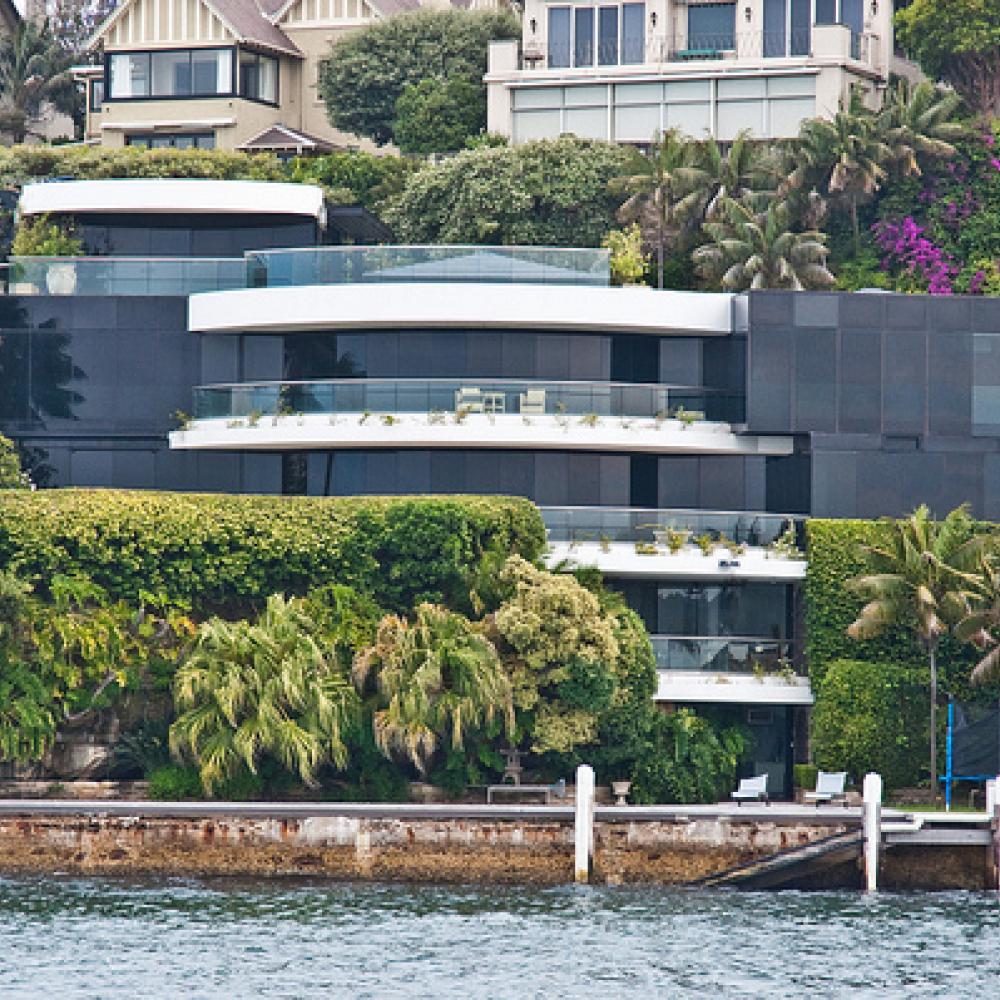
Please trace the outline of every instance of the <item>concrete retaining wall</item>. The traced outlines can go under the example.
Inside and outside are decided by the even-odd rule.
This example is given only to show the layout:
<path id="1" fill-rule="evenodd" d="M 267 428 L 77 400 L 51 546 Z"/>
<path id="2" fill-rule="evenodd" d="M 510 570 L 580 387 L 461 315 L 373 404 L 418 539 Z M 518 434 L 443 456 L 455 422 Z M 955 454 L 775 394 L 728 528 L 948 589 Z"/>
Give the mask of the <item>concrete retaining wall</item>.
<path id="1" fill-rule="evenodd" d="M 36 802 L 28 812 L 8 802 L 0 816 L 0 870 L 191 874 L 196 875 L 318 875 L 330 877 L 468 882 L 561 884 L 573 881 L 573 822 L 571 809 L 551 808 L 480 810 L 464 816 L 442 807 L 359 808 L 346 806 L 343 814 L 330 814 L 332 807 L 322 807 L 325 815 L 261 815 L 257 808 L 207 815 L 165 815 L 169 806 L 129 815 L 127 803 L 109 812 L 98 802 L 82 815 L 77 804 L 59 803 L 59 809 Z M 595 828 L 595 869 L 597 882 L 686 883 L 749 860 L 846 830 L 844 823 L 818 824 L 766 819 L 682 816 L 677 818 L 597 821 Z"/>

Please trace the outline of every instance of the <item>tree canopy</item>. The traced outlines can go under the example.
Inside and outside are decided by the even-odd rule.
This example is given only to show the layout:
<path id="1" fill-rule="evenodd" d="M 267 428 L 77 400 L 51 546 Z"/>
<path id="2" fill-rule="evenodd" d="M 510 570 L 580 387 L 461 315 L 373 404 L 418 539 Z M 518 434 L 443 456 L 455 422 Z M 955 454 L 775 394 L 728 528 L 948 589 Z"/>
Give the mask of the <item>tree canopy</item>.
<path id="1" fill-rule="evenodd" d="M 467 140 L 481 132 L 485 125 L 480 87 L 474 82 L 459 78 L 446 80 L 429 78 L 416 83 L 407 84 L 396 104 L 395 140 L 403 153 L 414 155 L 451 152 L 464 148 Z"/>
<path id="2" fill-rule="evenodd" d="M 381 20 L 335 41 L 328 59 L 320 66 L 319 93 L 326 104 L 330 121 L 336 127 L 384 144 L 396 140 L 397 103 L 409 84 L 416 86 L 427 80 L 468 82 L 478 90 L 472 107 L 476 115 L 467 119 L 471 136 L 485 127 L 485 87 L 482 80 L 487 68 L 488 43 L 494 39 L 519 38 L 521 29 L 516 18 L 507 12 L 421 11 Z"/>
<path id="3" fill-rule="evenodd" d="M 1000 116 L 1000 18 L 995 0 L 915 0 L 896 14 L 896 40 L 930 78 L 951 84 L 974 112 L 987 121 Z"/>
<path id="4" fill-rule="evenodd" d="M 410 178 L 401 196 L 390 203 L 382 215 L 400 242 L 549 245 L 558 246 L 598 246 L 614 226 L 620 199 L 609 191 L 609 181 L 626 172 L 634 154 L 624 147 L 566 137 L 532 142 L 514 147 L 483 147 L 465 151 L 437 166 L 428 166 Z"/>

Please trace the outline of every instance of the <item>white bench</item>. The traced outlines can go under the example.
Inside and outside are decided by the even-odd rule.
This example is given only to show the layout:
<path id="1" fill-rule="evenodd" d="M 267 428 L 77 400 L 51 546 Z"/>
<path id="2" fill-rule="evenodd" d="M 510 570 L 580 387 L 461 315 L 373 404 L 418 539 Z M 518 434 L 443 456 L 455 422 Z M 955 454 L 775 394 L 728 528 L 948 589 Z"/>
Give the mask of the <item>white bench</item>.
<path id="1" fill-rule="evenodd" d="M 835 800 L 840 800 L 846 802 L 845 786 L 848 772 L 830 772 L 818 771 L 815 791 L 807 791 L 803 793 L 803 802 L 815 802 L 817 806 L 822 802 L 831 802 Z"/>
<path id="2" fill-rule="evenodd" d="M 741 779 L 738 789 L 730 794 L 732 799 L 736 801 L 738 806 L 744 801 L 759 801 L 768 802 L 767 785 L 768 777 L 766 773 L 754 777 Z"/>

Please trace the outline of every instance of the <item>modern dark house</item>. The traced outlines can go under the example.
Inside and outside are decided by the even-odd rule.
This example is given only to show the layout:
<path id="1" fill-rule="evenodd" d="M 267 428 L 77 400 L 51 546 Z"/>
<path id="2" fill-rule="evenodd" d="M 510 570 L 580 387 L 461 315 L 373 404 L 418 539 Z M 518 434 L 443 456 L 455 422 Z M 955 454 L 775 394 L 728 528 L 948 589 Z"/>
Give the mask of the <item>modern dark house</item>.
<path id="1" fill-rule="evenodd" d="M 503 493 L 527 496 L 543 507 L 553 559 L 597 566 L 642 615 L 652 636 L 661 674 L 657 699 L 749 723 L 755 733 L 754 770 L 769 772 L 777 795 L 789 789 L 792 758 L 804 753 L 811 692 L 802 666 L 800 588 L 807 562 L 796 546 L 801 518 L 898 515 L 925 501 L 940 513 L 966 501 L 984 518 L 1000 512 L 1000 301 L 973 298 L 821 293 L 706 294 L 611 287 L 606 251 L 534 248 L 371 246 L 385 235 L 370 216 L 327 211 L 317 188 L 237 182 L 55 182 L 26 189 L 21 210 L 73 217 L 94 257 L 13 260 L 0 325 L 0 428 L 26 448 L 43 485 L 316 494 Z"/>

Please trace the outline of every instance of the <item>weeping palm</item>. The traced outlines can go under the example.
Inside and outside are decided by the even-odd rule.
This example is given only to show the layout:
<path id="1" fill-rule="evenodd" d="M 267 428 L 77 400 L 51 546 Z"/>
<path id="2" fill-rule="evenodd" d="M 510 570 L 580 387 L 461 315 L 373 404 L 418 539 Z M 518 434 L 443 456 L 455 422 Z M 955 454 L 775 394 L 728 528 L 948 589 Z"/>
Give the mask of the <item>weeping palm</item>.
<path id="1" fill-rule="evenodd" d="M 355 656 L 353 676 L 362 689 L 372 673 L 383 705 L 373 716 L 375 741 L 386 757 L 400 751 L 424 774 L 441 738 L 445 738 L 452 749 L 461 749 L 466 733 L 501 716 L 510 735 L 514 725 L 511 685 L 493 645 L 462 616 L 435 605 L 423 604 L 417 606 L 413 623 L 391 614 L 381 621 L 375 643 Z"/>
<path id="2" fill-rule="evenodd" d="M 953 157 L 956 151 L 951 141 L 960 138 L 966 127 L 954 120 L 962 101 L 956 93 L 924 81 L 914 87 L 906 79 L 901 79 L 891 87 L 877 122 L 877 129 L 890 153 L 892 170 L 901 177 L 921 174 L 920 159 Z"/>
<path id="3" fill-rule="evenodd" d="M 796 154 L 797 165 L 788 178 L 784 189 L 805 192 L 813 189 L 847 206 L 851 222 L 856 256 L 860 251 L 859 204 L 873 196 L 887 175 L 885 165 L 893 159 L 890 149 L 880 134 L 877 117 L 864 106 L 857 92 L 853 92 L 850 100 L 832 119 L 816 118 L 805 122 L 801 128 Z"/>
<path id="4" fill-rule="evenodd" d="M 864 547 L 872 572 L 854 578 L 846 583 L 849 589 L 865 598 L 867 602 L 847 631 L 851 639 L 872 639 L 894 625 L 912 629 L 928 651 L 930 670 L 930 760 L 932 791 L 937 798 L 937 656 L 941 638 L 968 614 L 979 584 L 977 569 L 984 546 L 984 536 L 977 533 L 966 508 L 957 508 L 939 522 L 933 520 L 927 507 L 922 505 L 908 519 L 888 522 L 886 541 Z"/>
<path id="5" fill-rule="evenodd" d="M 701 195 L 698 190 L 705 184 L 705 173 L 696 163 L 696 146 L 685 140 L 673 129 L 655 137 L 648 155 L 636 154 L 633 172 L 613 180 L 610 185 L 613 192 L 628 195 L 618 212 L 621 221 L 628 223 L 638 221 L 647 244 L 656 247 L 658 287 L 662 289 L 664 282 L 664 259 L 668 245 L 675 243 L 683 244 L 685 235 L 693 229 Z"/>
<path id="6" fill-rule="evenodd" d="M 261 759 L 269 755 L 307 784 L 315 784 L 317 768 L 329 760 L 342 769 L 348 759 L 344 736 L 355 717 L 359 701 L 348 677 L 339 669 L 334 656 L 319 645 L 301 601 L 271 596 L 257 623 L 211 620 L 200 627 L 194 650 L 178 670 L 174 683 L 175 705 L 181 714 L 171 727 L 169 740 L 172 754 L 195 761 L 207 791 L 236 774 L 243 765 L 254 774 Z"/>
<path id="7" fill-rule="evenodd" d="M 718 283 L 725 290 L 770 289 L 804 290 L 829 287 L 835 280 L 826 265 L 825 235 L 817 231 L 795 232 L 790 229 L 790 211 L 788 204 L 764 193 L 745 195 L 741 200 L 726 199 L 721 206 L 722 220 L 704 223 L 703 229 L 710 238 L 709 242 L 697 248 L 692 255 L 698 273 L 708 281 Z"/>

